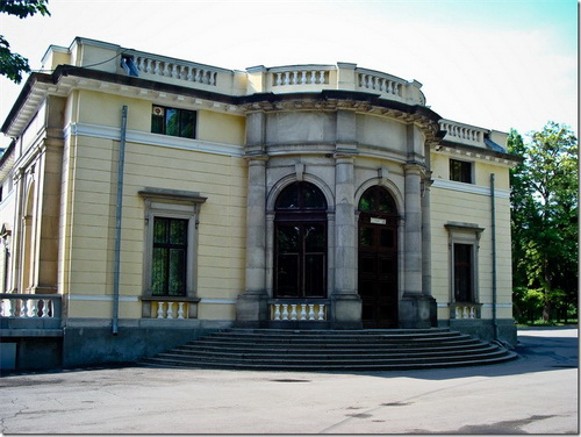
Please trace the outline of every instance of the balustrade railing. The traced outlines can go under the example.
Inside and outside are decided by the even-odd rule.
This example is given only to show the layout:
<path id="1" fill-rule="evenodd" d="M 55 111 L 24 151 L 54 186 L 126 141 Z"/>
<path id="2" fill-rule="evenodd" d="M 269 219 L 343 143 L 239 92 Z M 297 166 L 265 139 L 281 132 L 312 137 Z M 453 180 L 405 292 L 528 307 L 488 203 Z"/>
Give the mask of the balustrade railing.
<path id="1" fill-rule="evenodd" d="M 330 73 L 328 69 L 319 68 L 307 69 L 289 68 L 288 70 L 276 71 L 272 71 L 272 87 L 289 86 L 318 85 L 328 85 L 330 80 Z"/>
<path id="2" fill-rule="evenodd" d="M 357 86 L 362 89 L 374 91 L 384 94 L 395 96 L 400 98 L 403 97 L 403 89 L 406 85 L 405 81 L 395 79 L 385 75 L 362 72 L 357 73 Z"/>
<path id="3" fill-rule="evenodd" d="M 158 319 L 171 319 L 182 320 L 188 318 L 188 302 L 178 301 L 158 301 L 152 303 L 151 317 Z"/>
<path id="4" fill-rule="evenodd" d="M 452 318 L 457 319 L 476 319 L 480 318 L 480 310 L 481 304 L 475 303 L 455 303 L 451 304 Z"/>
<path id="5" fill-rule="evenodd" d="M 185 82 L 207 85 L 214 87 L 218 86 L 218 69 L 203 65 L 181 61 L 169 58 L 156 57 L 151 55 L 137 53 L 133 55 L 133 61 L 138 71 L 143 74 L 179 80 Z"/>
<path id="6" fill-rule="evenodd" d="M 440 120 L 440 129 L 447 132 L 443 139 L 470 145 L 485 146 L 484 141 L 484 137 L 488 130 L 463 124 L 447 120 Z"/>
<path id="7" fill-rule="evenodd" d="M 61 319 L 61 295 L 31 294 L 20 294 L 2 293 L 0 296 L 0 317 L 5 318 L 40 319 Z"/>
<path id="8" fill-rule="evenodd" d="M 287 303 L 270 303 L 270 320 L 275 321 L 327 321 L 327 311 L 328 305 L 325 303 L 300 303 L 291 302 Z"/>

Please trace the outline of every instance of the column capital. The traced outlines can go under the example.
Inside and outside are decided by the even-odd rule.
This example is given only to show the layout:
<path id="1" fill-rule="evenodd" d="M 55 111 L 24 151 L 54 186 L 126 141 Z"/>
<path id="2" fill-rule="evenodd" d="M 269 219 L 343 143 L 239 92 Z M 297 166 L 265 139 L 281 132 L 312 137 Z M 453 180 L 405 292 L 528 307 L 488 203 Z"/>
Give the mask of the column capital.
<path id="1" fill-rule="evenodd" d="M 425 165 L 421 163 L 413 162 L 410 162 L 403 164 L 403 168 L 406 175 L 409 174 L 417 174 L 421 176 L 425 176 L 428 172 Z"/>

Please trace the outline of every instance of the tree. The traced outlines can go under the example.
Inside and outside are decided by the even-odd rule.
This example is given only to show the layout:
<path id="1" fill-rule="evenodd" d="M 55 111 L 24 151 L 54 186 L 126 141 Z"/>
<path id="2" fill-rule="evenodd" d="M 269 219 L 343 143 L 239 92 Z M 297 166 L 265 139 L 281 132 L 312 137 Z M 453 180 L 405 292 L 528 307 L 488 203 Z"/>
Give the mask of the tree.
<path id="1" fill-rule="evenodd" d="M 511 221 L 513 248 L 513 277 L 515 305 L 533 302 L 532 294 L 540 292 L 542 296 L 542 316 L 545 321 L 552 320 L 555 311 L 566 314 L 568 307 L 576 307 L 577 299 L 578 267 L 578 148 L 577 139 L 570 128 L 549 121 L 542 131 L 530 133 L 531 142 L 525 144 L 521 135 L 512 129 L 509 138 L 509 151 L 523 158 L 522 162 L 511 171 Z M 523 289 L 528 290 L 529 295 L 523 294 Z M 529 307 L 526 312 L 532 313 Z"/>
<path id="2" fill-rule="evenodd" d="M 16 83 L 20 83 L 22 79 L 22 74 L 30 72 L 30 67 L 27 59 L 17 53 L 13 53 L 8 42 L 4 36 L 0 34 L 0 75 L 5 76 Z M 14 15 L 22 19 L 39 13 L 44 16 L 50 14 L 47 7 L 49 0 L 0 0 L 0 13 L 5 13 L 10 15 Z"/>

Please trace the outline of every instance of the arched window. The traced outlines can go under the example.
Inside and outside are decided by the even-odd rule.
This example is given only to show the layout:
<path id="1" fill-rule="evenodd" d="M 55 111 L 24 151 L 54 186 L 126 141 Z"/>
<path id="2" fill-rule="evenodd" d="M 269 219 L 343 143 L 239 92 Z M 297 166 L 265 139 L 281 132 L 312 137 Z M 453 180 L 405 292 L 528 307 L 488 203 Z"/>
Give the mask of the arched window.
<path id="1" fill-rule="evenodd" d="M 326 218 L 327 204 L 323 193 L 313 184 L 305 182 L 295 182 L 284 189 L 279 195 L 275 204 L 275 223 L 274 298 L 320 298 L 326 296 L 327 268 L 327 222 Z"/>

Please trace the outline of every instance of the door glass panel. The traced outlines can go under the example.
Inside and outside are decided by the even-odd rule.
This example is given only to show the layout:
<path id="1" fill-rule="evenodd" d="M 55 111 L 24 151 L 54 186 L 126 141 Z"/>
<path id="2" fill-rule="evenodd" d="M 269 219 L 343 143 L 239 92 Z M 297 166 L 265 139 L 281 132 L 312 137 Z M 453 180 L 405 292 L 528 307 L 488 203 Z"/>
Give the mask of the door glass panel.
<path id="1" fill-rule="evenodd" d="M 171 249 L 169 252 L 170 257 L 169 264 L 169 273 L 168 294 L 171 295 L 178 296 L 185 295 L 185 251 L 181 249 Z"/>
<path id="2" fill-rule="evenodd" d="M 299 277 L 298 274 L 299 270 L 298 259 L 299 261 L 298 255 L 279 255 L 277 269 L 277 290 L 279 296 L 292 297 L 298 297 L 299 293 L 298 281 Z"/>
<path id="3" fill-rule="evenodd" d="M 280 253 L 295 252 L 299 252 L 299 233 L 300 229 L 299 226 L 293 225 L 279 225 L 277 229 L 277 236 L 278 250 Z"/>
<path id="4" fill-rule="evenodd" d="M 310 224 L 304 226 L 305 249 L 307 252 L 320 251 L 324 251 L 326 248 L 326 243 L 325 226 L 320 224 Z"/>
<path id="5" fill-rule="evenodd" d="M 305 296 L 309 297 L 324 296 L 325 292 L 324 276 L 325 258 L 323 254 L 305 255 Z"/>
<path id="6" fill-rule="evenodd" d="M 380 236 L 380 245 L 385 248 L 390 248 L 394 247 L 395 240 L 394 237 L 394 230 L 390 229 L 381 229 Z"/>
<path id="7" fill-rule="evenodd" d="M 360 228 L 359 233 L 359 244 L 362 246 L 372 246 L 373 244 L 373 230 L 370 228 L 366 227 L 364 228 Z"/>
<path id="8" fill-rule="evenodd" d="M 164 249 L 153 248 L 152 273 L 152 295 L 161 295 L 165 294 L 166 275 L 168 262 L 167 251 Z"/>

